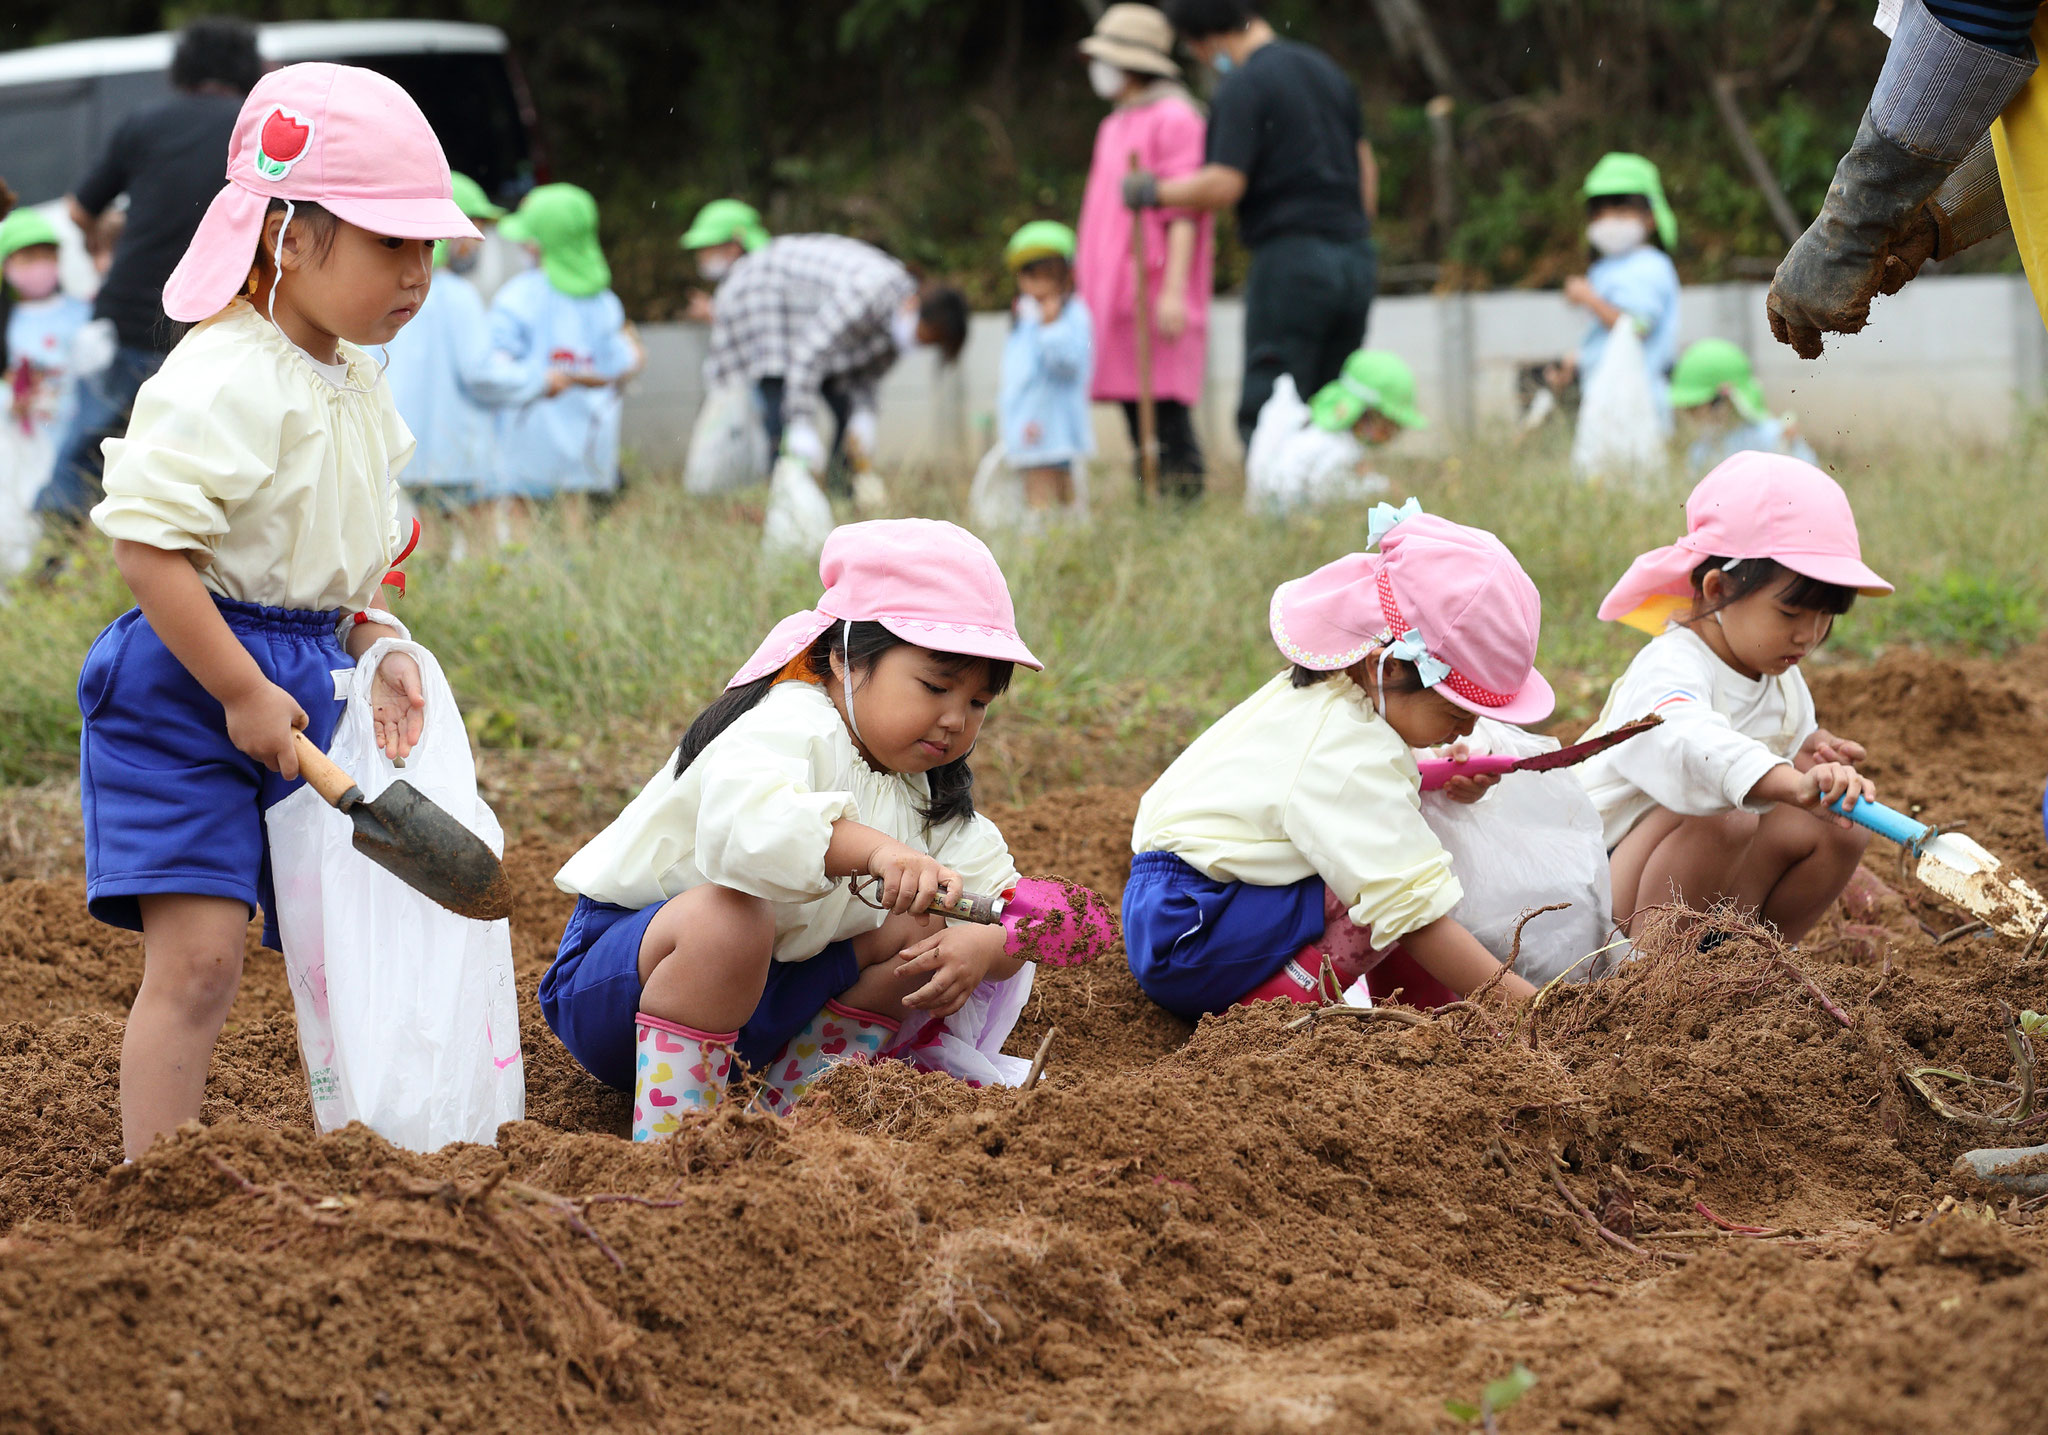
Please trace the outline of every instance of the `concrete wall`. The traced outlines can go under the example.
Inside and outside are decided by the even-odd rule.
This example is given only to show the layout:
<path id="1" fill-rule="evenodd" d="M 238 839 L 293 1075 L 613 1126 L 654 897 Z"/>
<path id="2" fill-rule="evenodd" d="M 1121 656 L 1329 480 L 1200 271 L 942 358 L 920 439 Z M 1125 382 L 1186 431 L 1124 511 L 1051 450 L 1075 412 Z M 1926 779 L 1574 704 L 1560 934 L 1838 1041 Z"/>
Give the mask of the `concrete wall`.
<path id="1" fill-rule="evenodd" d="M 1804 431 L 1823 446 L 1840 435 L 1869 440 L 1961 434 L 2000 440 L 2048 388 L 2048 340 L 2028 287 L 2019 276 L 1926 277 L 1875 305 L 1871 327 L 1859 336 L 1831 339 L 1823 359 L 1807 363 L 1769 337 L 1762 284 L 1691 286 L 1683 292 L 1682 342 L 1715 335 L 1735 340 L 1750 354 L 1772 407 L 1797 414 Z M 1416 370 L 1421 404 L 1434 427 L 1404 443 L 1441 448 L 1463 434 L 1511 421 L 1518 368 L 1571 350 L 1584 330 L 1584 317 L 1551 291 L 1389 297 L 1373 305 L 1368 343 L 1402 353 Z M 924 351 L 898 364 L 882 385 L 880 448 L 891 463 L 970 463 L 992 439 L 998 366 L 1009 315 L 976 314 L 960 365 L 946 370 Z M 679 467 L 702 394 L 701 365 L 709 330 L 696 324 L 658 324 L 642 329 L 650 361 L 624 408 L 625 442 L 643 464 Z M 1209 451 L 1221 461 L 1239 458 L 1233 417 L 1242 360 L 1240 301 L 1221 297 L 1212 307 L 1210 362 L 1198 422 Z M 1106 458 L 1130 453 L 1120 413 L 1106 406 L 1097 409 L 1097 430 Z"/>

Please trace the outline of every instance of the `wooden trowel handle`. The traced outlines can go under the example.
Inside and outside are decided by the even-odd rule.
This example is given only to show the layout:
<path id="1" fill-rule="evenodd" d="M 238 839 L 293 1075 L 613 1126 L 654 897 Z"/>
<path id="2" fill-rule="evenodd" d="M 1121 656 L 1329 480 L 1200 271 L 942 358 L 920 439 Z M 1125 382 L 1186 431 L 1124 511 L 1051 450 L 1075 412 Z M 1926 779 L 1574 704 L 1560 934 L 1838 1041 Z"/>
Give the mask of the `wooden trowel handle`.
<path id="1" fill-rule="evenodd" d="M 357 785 L 354 779 L 335 763 L 300 731 L 294 731 L 294 743 L 301 776 L 331 805 L 338 806 L 343 796 Z"/>

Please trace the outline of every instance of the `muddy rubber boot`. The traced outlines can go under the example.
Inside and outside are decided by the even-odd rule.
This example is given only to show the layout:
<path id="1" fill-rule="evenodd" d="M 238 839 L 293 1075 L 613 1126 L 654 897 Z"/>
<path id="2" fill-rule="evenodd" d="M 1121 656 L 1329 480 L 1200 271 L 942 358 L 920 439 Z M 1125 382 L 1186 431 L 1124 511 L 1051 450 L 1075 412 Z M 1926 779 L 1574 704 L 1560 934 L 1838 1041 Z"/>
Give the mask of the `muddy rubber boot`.
<path id="1" fill-rule="evenodd" d="M 631 1139 L 639 1143 L 668 1136 L 680 1128 L 682 1114 L 714 1110 L 728 1085 L 736 1032 L 708 1033 L 643 1013 L 636 1014 L 636 1076 Z"/>
<path id="2" fill-rule="evenodd" d="M 766 1069 L 765 1082 L 756 1102 L 775 1115 L 787 1115 L 831 1066 L 849 1060 L 872 1059 L 889 1038 L 900 1029 L 900 1023 L 885 1016 L 844 1005 L 835 999 L 816 1015 L 803 1032 L 789 1041 Z"/>
<path id="3" fill-rule="evenodd" d="M 1849 152 L 1841 159 L 1822 210 L 1780 264 L 1766 302 L 1773 335 L 1808 359 L 1820 356 L 1825 332 L 1854 333 L 1866 326 L 1871 299 L 1890 283 L 1893 291 L 1910 275 L 1888 274 L 1888 260 L 1899 250 L 1901 266 L 1908 263 L 1908 243 L 1917 230 L 1925 235 L 1925 206 L 2034 72 L 2036 60 L 1994 50 L 1961 37 L 1930 16 L 1921 0 L 1907 0 L 1884 66 Z"/>

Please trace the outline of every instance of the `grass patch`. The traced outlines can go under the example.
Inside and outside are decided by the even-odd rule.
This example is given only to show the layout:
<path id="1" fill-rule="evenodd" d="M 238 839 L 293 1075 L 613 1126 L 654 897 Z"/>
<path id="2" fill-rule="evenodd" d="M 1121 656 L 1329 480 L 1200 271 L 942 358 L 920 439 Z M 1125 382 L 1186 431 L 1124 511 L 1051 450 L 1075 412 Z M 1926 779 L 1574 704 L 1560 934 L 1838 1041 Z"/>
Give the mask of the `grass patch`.
<path id="1" fill-rule="evenodd" d="M 644 479 L 602 514 L 567 505 L 541 519 L 530 542 L 452 562 L 433 533 L 400 610 L 448 671 L 476 740 L 485 748 L 601 749 L 669 740 L 720 688 L 778 617 L 816 598 L 814 564 L 764 561 L 758 553 L 758 498 L 692 501 L 664 476 Z M 1103 475 L 1100 520 L 1087 531 L 1042 538 L 990 535 L 1016 595 L 1023 633 L 1049 667 L 1014 684 L 985 736 L 988 777 L 1013 801 L 1055 784 L 1142 780 L 1203 726 L 1279 668 L 1264 624 L 1272 586 L 1363 544 L 1365 511 L 1350 507 L 1287 522 L 1248 519 L 1228 485 L 1193 511 L 1137 505 L 1119 473 Z M 1921 642 L 1970 651 L 2006 651 L 2043 631 L 2036 557 L 2048 543 L 2048 518 L 2029 477 L 2041 439 L 1990 452 L 1880 450 L 1833 466 L 1856 506 L 1867 559 L 1901 587 L 1894 599 L 1861 601 L 1838 625 L 1829 653 L 1864 657 L 1886 645 Z M 1648 491 L 1588 488 L 1568 476 L 1560 436 L 1530 448 L 1472 447 L 1446 458 L 1394 454 L 1384 467 L 1430 510 L 1501 533 L 1544 593 L 1543 667 L 1560 691 L 1559 726 L 1588 720 L 1642 639 L 1594 617 L 1599 600 L 1634 555 L 1679 533 L 1686 483 L 1677 477 Z M 52 587 L 16 582 L 0 640 L 0 783 L 29 783 L 76 771 L 76 672 L 95 632 L 127 605 L 103 543 L 92 543 Z M 966 474 L 899 478 L 899 510 L 958 518 Z"/>

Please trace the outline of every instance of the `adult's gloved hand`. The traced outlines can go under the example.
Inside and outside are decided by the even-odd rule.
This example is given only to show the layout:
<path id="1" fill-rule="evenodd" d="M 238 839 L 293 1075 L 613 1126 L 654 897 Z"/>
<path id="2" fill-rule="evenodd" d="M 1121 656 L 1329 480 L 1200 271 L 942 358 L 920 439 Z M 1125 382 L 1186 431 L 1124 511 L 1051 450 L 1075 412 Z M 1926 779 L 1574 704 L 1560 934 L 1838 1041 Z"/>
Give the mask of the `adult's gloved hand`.
<path id="1" fill-rule="evenodd" d="M 798 460 L 815 476 L 823 474 L 827 461 L 827 450 L 817 430 L 808 420 L 798 419 L 787 424 L 784 430 L 782 448 L 785 454 Z"/>
<path id="2" fill-rule="evenodd" d="M 871 408 L 856 408 L 851 413 L 846 425 L 845 442 L 850 451 L 849 456 L 860 463 L 871 463 L 875 457 L 878 432 L 878 415 Z"/>
<path id="3" fill-rule="evenodd" d="M 1122 194 L 1125 205 L 1134 210 L 1158 207 L 1158 176 L 1152 173 L 1141 169 L 1128 172 L 1122 182 Z"/>

